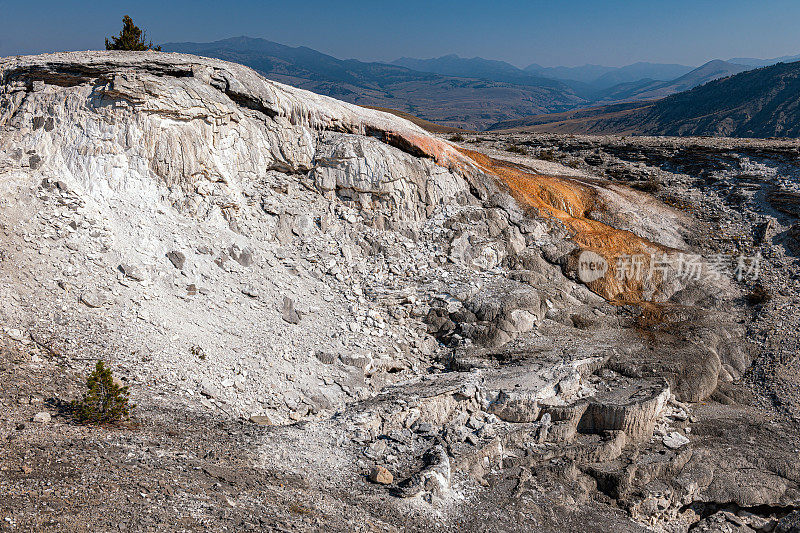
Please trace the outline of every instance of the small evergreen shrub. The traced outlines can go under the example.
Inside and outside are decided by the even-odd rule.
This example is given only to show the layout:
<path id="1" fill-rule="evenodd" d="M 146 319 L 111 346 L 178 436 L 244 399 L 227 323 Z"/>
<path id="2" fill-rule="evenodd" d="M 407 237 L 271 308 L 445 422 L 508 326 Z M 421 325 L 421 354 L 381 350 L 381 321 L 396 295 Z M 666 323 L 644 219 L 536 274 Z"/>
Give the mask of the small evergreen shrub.
<path id="1" fill-rule="evenodd" d="M 747 304 L 752 307 L 763 305 L 767 303 L 771 300 L 771 296 L 769 292 L 760 284 L 756 284 L 752 289 L 745 297 Z"/>
<path id="2" fill-rule="evenodd" d="M 296 502 L 292 502 L 289 506 L 289 510 L 292 514 L 301 515 L 308 515 L 313 514 L 313 510 L 309 507 L 301 503 Z"/>
<path id="3" fill-rule="evenodd" d="M 110 369 L 106 367 L 103 361 L 98 361 L 93 372 L 87 378 L 87 391 L 83 398 L 72 403 L 74 417 L 78 423 L 99 425 L 106 424 L 115 424 L 128 419 L 133 406 L 129 405 L 128 386 L 120 386 L 115 383 Z"/>
<path id="4" fill-rule="evenodd" d="M 464 136 L 459 133 L 457 133 L 453 135 L 448 139 L 452 142 L 464 142 L 465 140 Z"/>
<path id="5" fill-rule="evenodd" d="M 676 209 L 687 212 L 694 212 L 695 210 L 692 204 L 672 194 L 668 194 L 661 198 L 664 203 Z"/>
<path id="6" fill-rule="evenodd" d="M 106 50 L 141 51 L 153 50 L 158 51 L 162 50 L 160 46 L 153 46 L 153 42 L 145 42 L 145 32 L 136 26 L 128 15 L 123 16 L 123 27 L 118 36 L 112 36 L 111 40 L 107 39 L 105 41 Z"/>
<path id="7" fill-rule="evenodd" d="M 553 150 L 551 149 L 541 149 L 537 155 L 537 158 L 541 160 L 548 161 L 554 161 L 555 159 L 555 155 Z"/>
<path id="8" fill-rule="evenodd" d="M 644 181 L 637 181 L 631 184 L 631 187 L 644 192 L 650 193 L 654 193 L 658 192 L 663 188 L 660 182 L 657 178 L 651 177 Z"/>
<path id="9" fill-rule="evenodd" d="M 206 355 L 204 351 L 200 346 L 195 345 L 191 347 L 190 351 L 192 355 L 196 356 L 201 360 L 206 360 Z"/>
<path id="10" fill-rule="evenodd" d="M 524 146 L 517 144 L 511 144 L 513 145 L 509 145 L 506 149 L 507 152 L 519 154 L 523 155 L 527 155 L 527 150 Z"/>

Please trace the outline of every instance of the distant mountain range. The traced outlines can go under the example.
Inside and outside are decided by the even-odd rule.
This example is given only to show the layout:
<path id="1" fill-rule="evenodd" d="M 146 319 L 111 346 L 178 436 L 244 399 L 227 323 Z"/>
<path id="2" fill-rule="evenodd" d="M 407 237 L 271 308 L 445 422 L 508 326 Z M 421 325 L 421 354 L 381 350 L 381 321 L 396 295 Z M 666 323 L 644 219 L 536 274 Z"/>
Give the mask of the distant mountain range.
<path id="1" fill-rule="evenodd" d="M 522 69 L 503 61 L 449 55 L 430 59 L 401 58 L 389 63 L 342 60 L 306 47 L 291 47 L 262 39 L 238 37 L 207 43 L 167 43 L 161 46 L 164 50 L 214 57 L 244 64 L 275 80 L 361 105 L 395 109 L 446 126 L 477 130 L 524 126 L 541 120 L 542 115 L 572 116 L 574 110 L 624 103 L 656 100 L 760 66 L 773 64 L 781 60 L 800 59 L 799 55 L 771 60 L 736 58 L 726 61 L 714 60 L 696 68 L 683 65 L 640 62 L 621 67 L 590 65 L 579 67 L 544 67 L 534 64 Z M 642 106 L 623 106 L 628 110 Z"/>
<path id="2" fill-rule="evenodd" d="M 491 129 L 502 130 L 602 134 L 614 133 L 648 135 L 673 135 L 677 136 L 700 135 L 743 137 L 800 137 L 800 62 L 783 63 L 744 72 L 645 104 L 630 103 L 583 109 L 556 114 L 537 116 L 496 124 Z"/>
<path id="3" fill-rule="evenodd" d="M 506 62 L 479 58 L 461 58 L 455 54 L 432 59 L 401 58 L 392 62 L 393 65 L 403 66 L 417 71 L 454 76 L 488 79 L 522 84 L 539 85 L 546 79 L 558 80 L 573 89 L 575 93 L 594 104 L 655 99 L 686 90 L 711 80 L 748 70 L 753 67 L 715 59 L 697 68 L 675 64 L 637 63 L 622 67 L 608 67 L 596 65 L 588 65 L 581 67 L 542 67 L 536 64 L 520 69 Z"/>
<path id="4" fill-rule="evenodd" d="M 351 60 L 341 60 L 305 47 L 291 47 L 261 39 L 239 37 L 208 43 L 168 43 L 161 46 L 164 51 L 182 52 L 228 60 L 249 66 L 271 79 L 361 105 L 397 109 L 444 125 L 472 129 L 483 129 L 496 122 L 536 114 L 566 110 L 589 102 L 563 82 L 523 74 L 524 80 L 515 83 L 490 78 L 454 76 L 414 70 L 399 65 Z"/>
<path id="5" fill-rule="evenodd" d="M 734 58 L 727 60 L 727 62 L 749 66 L 755 68 L 772 65 L 781 62 L 785 63 L 796 62 L 800 60 L 800 54 L 796 55 L 782 56 L 777 58 L 769 59 L 745 58 Z"/>
<path id="6" fill-rule="evenodd" d="M 620 84 L 633 82 L 644 79 L 667 81 L 681 76 L 691 71 L 694 67 L 675 64 L 666 64 L 642 62 L 638 62 L 633 64 L 621 67 L 610 67 L 594 65 L 587 65 L 580 67 L 542 67 L 536 64 L 530 65 L 523 70 L 528 72 L 555 79 L 580 81 L 599 89 L 605 89 Z"/>
<path id="7" fill-rule="evenodd" d="M 599 94 L 594 100 L 595 104 L 613 103 L 634 101 L 653 100 L 661 98 L 696 87 L 704 83 L 736 74 L 750 69 L 750 67 L 719 60 L 713 60 L 675 79 L 667 81 L 660 81 L 652 79 L 642 79 L 637 81 L 618 84 Z"/>
<path id="8" fill-rule="evenodd" d="M 520 69 L 506 62 L 495 60 L 489 60 L 478 57 L 469 59 L 460 57 L 456 55 L 449 55 L 430 59 L 401 58 L 390 63 L 417 71 L 457 77 L 485 79 L 532 86 L 562 86 L 565 85 L 552 76 L 546 76 Z"/>
<path id="9" fill-rule="evenodd" d="M 545 67 L 535 64 L 530 65 L 523 70 L 536 75 L 566 81 L 574 80 L 602 89 L 609 88 L 617 85 L 646 80 L 665 81 L 671 81 L 690 73 L 697 68 L 686 65 L 639 62 L 621 67 L 611 67 L 596 65 L 587 65 L 576 67 Z M 800 60 L 800 55 L 767 59 L 745 58 L 733 58 L 725 61 L 717 60 L 710 61 L 700 68 L 713 64 L 718 65 L 724 63 L 745 67 L 754 68 L 771 65 L 781 62 L 790 62 Z M 744 68 L 738 71 L 749 70 Z"/>

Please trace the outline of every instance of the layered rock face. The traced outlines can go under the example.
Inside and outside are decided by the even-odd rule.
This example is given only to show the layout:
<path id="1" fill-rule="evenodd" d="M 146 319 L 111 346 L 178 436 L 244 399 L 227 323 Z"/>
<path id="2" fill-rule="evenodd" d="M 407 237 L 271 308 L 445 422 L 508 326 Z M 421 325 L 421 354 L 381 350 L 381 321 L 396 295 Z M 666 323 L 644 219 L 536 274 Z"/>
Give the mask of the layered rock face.
<path id="1" fill-rule="evenodd" d="M 687 251 L 698 221 L 644 193 L 555 165 L 547 172 L 536 172 L 529 161 L 500 160 L 432 136 L 407 121 L 266 80 L 241 65 L 179 54 L 94 52 L 11 58 L 0 61 L 0 297 L 9 304 L 0 309 L 5 344 L 36 350 L 78 371 L 97 358 L 106 358 L 129 383 L 136 402 L 155 413 L 162 409 L 190 412 L 210 421 L 241 419 L 268 426 L 250 446 L 254 467 L 300 475 L 307 491 L 354 500 L 369 517 L 402 527 L 397 513 L 412 512 L 420 529 L 435 523 L 430 513 L 444 513 L 443 528 L 457 528 L 472 510 L 488 504 L 496 515 L 508 505 L 540 521 L 539 504 L 553 505 L 550 528 L 574 511 L 620 530 L 636 530 L 638 521 L 684 529 L 701 518 L 688 505 L 709 500 L 714 481 L 715 453 L 689 453 L 691 405 L 715 394 L 719 381 L 737 381 L 753 359 L 743 348 L 737 289 L 728 280 L 686 280 L 665 269 L 653 277 L 624 279 L 616 260 L 623 254 L 670 257 Z M 786 507 L 797 503 L 797 472 L 782 471 L 780 491 L 742 490 L 740 505 Z M 606 275 L 586 277 L 580 262 L 587 252 L 607 267 Z M 564 499 L 547 500 L 545 486 L 560 486 Z M 384 485 L 379 491 L 366 480 L 373 470 Z M 500 504 L 491 491 L 504 491 L 512 503 Z M 536 491 L 536 505 L 522 495 Z"/>
<path id="2" fill-rule="evenodd" d="M 228 204 L 242 202 L 242 184 L 264 177 L 269 171 L 310 173 L 321 191 L 344 191 L 367 206 L 384 197 L 388 211 L 416 222 L 427 214 L 417 212 L 420 206 L 435 206 L 452 197 L 467 184 L 429 162 L 405 155 L 369 137 L 393 134 L 399 138 L 390 144 L 411 144 L 413 137 L 426 135 L 412 124 L 269 81 L 238 65 L 187 57 L 150 54 L 126 57 L 70 54 L 51 56 L 32 65 L 24 60 L 3 62 L 3 126 L 18 133 L 3 140 L 15 148 L 6 154 L 8 165 L 26 165 L 45 174 L 56 173 L 90 190 L 103 185 L 122 192 L 140 187 L 134 176 L 159 179 L 142 187 L 166 186 L 173 206 L 204 217 Z M 440 142 L 443 159 L 452 148 Z"/>

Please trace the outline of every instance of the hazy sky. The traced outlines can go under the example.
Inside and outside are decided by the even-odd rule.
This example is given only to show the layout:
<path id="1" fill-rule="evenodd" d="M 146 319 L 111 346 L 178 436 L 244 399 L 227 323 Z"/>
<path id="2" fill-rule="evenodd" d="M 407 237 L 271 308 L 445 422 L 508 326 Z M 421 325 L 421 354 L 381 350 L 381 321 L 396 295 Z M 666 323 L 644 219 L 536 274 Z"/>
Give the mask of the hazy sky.
<path id="1" fill-rule="evenodd" d="M 433 57 L 451 53 L 505 60 L 522 67 L 533 62 L 548 66 L 592 63 L 616 66 L 639 61 L 665 62 L 698 65 L 715 58 L 748 57 L 769 58 L 800 53 L 800 4 L 797 0 L 753 2 L 732 0 L 722 1 L 684 0 L 628 2 L 620 1 L 509 1 L 501 0 L 387 1 L 306 0 L 298 1 L 244 0 L 231 2 L 198 0 L 116 2 L 56 0 L 0 0 L 0 56 L 67 50 L 102 49 L 105 37 L 120 31 L 122 15 L 129 14 L 154 42 L 183 41 L 208 41 L 242 35 L 260 37 L 290 45 L 304 45 L 343 59 L 390 60 L 402 56 Z"/>

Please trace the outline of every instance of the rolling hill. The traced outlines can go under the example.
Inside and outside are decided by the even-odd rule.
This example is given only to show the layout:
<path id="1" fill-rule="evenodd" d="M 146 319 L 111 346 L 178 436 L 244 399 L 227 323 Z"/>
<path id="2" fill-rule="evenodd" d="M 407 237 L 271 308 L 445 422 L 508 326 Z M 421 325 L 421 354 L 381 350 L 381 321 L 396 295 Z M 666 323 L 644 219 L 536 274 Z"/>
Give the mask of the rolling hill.
<path id="1" fill-rule="evenodd" d="M 536 64 L 520 69 L 506 62 L 485 59 L 478 57 L 464 59 L 454 54 L 430 59 L 401 58 L 391 63 L 418 71 L 442 75 L 474 78 L 541 87 L 558 82 L 560 87 L 566 85 L 590 104 L 600 105 L 633 101 L 653 100 L 687 90 L 712 80 L 732 75 L 752 68 L 745 65 L 718 60 L 712 60 L 697 68 L 681 65 L 640 62 L 622 67 L 607 67 L 596 65 L 587 65 L 583 67 L 542 67 Z"/>
<path id="2" fill-rule="evenodd" d="M 544 67 L 535 63 L 526 67 L 524 71 L 536 75 L 561 80 L 566 82 L 577 81 L 588 85 L 598 90 L 608 89 L 616 85 L 640 81 L 644 79 L 662 81 L 668 81 L 690 72 L 694 68 L 686 65 L 641 62 L 619 67 L 613 67 L 589 64 L 575 67 Z"/>
<path id="3" fill-rule="evenodd" d="M 673 135 L 677 136 L 702 135 L 763 138 L 770 137 L 800 137 L 800 62 L 779 64 L 745 72 L 729 77 L 712 81 L 698 87 L 652 102 L 622 106 L 605 106 L 573 112 L 530 117 L 516 121 L 508 121 L 494 125 L 489 129 L 502 130 L 603 134 L 618 133 L 649 135 Z"/>
<path id="4" fill-rule="evenodd" d="M 584 108 L 557 113 L 539 115 L 497 123 L 489 127 L 487 131 L 541 132 L 571 134 L 597 134 L 614 133 L 627 134 L 636 132 L 629 129 L 631 125 L 625 122 L 625 118 L 632 114 L 637 115 L 654 104 L 651 103 L 634 102 Z"/>
<path id="5" fill-rule="evenodd" d="M 587 64 L 582 66 L 568 67 L 562 66 L 546 67 L 533 63 L 522 69 L 526 72 L 535 75 L 553 78 L 553 79 L 577 81 L 582 83 L 589 84 L 606 74 L 615 70 L 615 67 L 611 67 L 591 64 Z"/>
<path id="6" fill-rule="evenodd" d="M 745 58 L 746 57 L 732 58 L 727 60 L 727 62 L 745 65 L 754 68 L 772 65 L 781 62 L 787 63 L 799 61 L 800 59 L 800 54 L 795 55 L 789 55 L 771 59 Z"/>
<path id="7" fill-rule="evenodd" d="M 402 66 L 417 71 L 449 76 L 484 79 L 532 86 L 560 88 L 565 84 L 550 77 L 538 76 L 520 69 L 506 62 L 486 59 L 478 57 L 470 58 L 462 58 L 453 54 L 436 58 L 429 59 L 401 58 L 392 62 L 393 65 Z"/>
<path id="8" fill-rule="evenodd" d="M 658 81 L 651 79 L 645 79 L 613 86 L 595 98 L 595 103 L 600 104 L 630 101 L 640 101 L 657 99 L 688 90 L 708 82 L 736 74 L 750 69 L 750 67 L 718 60 L 713 60 L 671 81 Z"/>
<path id="9" fill-rule="evenodd" d="M 441 134 L 446 133 L 453 133 L 466 132 L 470 130 L 466 130 L 442 125 L 425 120 L 408 113 L 389 108 L 384 108 L 372 106 L 362 106 L 366 108 L 386 112 L 399 117 L 406 119 L 427 131 L 433 133 L 437 133 Z"/>
<path id="10" fill-rule="evenodd" d="M 644 62 L 638 62 L 633 64 L 617 68 L 602 75 L 591 83 L 598 88 L 609 88 L 620 84 L 633 82 L 644 79 L 651 79 L 663 81 L 668 81 L 679 77 L 692 71 L 692 67 L 684 65 L 672 64 L 664 64 Z"/>

